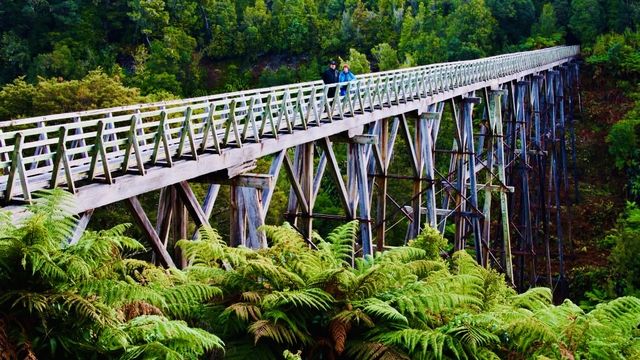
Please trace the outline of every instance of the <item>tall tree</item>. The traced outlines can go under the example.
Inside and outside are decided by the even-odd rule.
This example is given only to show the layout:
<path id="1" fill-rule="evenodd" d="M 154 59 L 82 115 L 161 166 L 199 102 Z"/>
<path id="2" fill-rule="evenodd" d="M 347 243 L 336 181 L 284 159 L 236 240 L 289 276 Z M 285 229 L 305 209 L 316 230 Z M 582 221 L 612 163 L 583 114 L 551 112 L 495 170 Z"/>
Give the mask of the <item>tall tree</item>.
<path id="1" fill-rule="evenodd" d="M 203 4 L 209 23 L 210 41 L 207 45 L 205 51 L 209 56 L 215 59 L 220 59 L 242 54 L 242 43 L 238 36 L 238 32 L 236 8 L 234 2 L 230 0 L 204 0 Z"/>
<path id="2" fill-rule="evenodd" d="M 535 20 L 536 16 L 535 8 L 532 0 L 486 0 L 486 4 L 490 9 L 498 23 L 500 31 L 497 31 L 496 34 L 500 39 L 502 46 L 509 44 L 517 43 L 528 36 L 532 25 Z"/>
<path id="3" fill-rule="evenodd" d="M 245 50 L 248 56 L 253 57 L 269 51 L 271 48 L 271 40 L 269 36 L 269 27 L 271 20 L 271 15 L 264 0 L 256 0 L 254 6 L 248 7 L 244 10 L 243 31 L 243 41 L 249 44 L 260 44 L 261 46 Z"/>
<path id="4" fill-rule="evenodd" d="M 447 38 L 449 49 L 450 59 L 470 59 L 485 56 L 491 52 L 494 47 L 494 32 L 497 24 L 484 0 L 470 0 L 460 4 L 452 14 L 448 17 Z"/>
<path id="5" fill-rule="evenodd" d="M 604 15 L 599 0 L 573 0 L 571 3 L 571 15 L 569 25 L 569 27 L 574 35 L 579 39 L 581 43 L 586 45 L 594 42 L 598 35 L 604 31 L 606 25 Z"/>
<path id="6" fill-rule="evenodd" d="M 380 71 L 390 70 L 398 68 L 400 64 L 398 60 L 397 51 L 390 46 L 389 44 L 385 43 L 381 43 L 372 49 L 372 54 L 377 63 L 377 66 Z"/>

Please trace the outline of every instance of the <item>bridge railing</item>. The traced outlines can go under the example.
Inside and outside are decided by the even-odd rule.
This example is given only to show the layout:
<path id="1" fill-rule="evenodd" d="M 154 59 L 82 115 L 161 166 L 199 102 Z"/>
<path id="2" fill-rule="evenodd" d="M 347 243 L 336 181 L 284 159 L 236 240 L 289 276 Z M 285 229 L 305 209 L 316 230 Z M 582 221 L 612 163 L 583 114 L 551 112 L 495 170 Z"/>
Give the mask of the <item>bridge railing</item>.
<path id="1" fill-rule="evenodd" d="M 0 123 L 0 190 L 6 203 L 20 193 L 28 201 L 32 191 L 64 184 L 73 191 L 78 183 L 97 179 L 111 183 L 114 176 L 131 171 L 144 175 L 147 167 L 156 164 L 171 166 L 174 161 L 183 158 L 197 159 L 203 153 L 222 153 L 224 149 L 241 147 L 248 142 L 258 142 L 264 137 L 278 138 L 280 134 L 321 124 L 411 101 L 479 82 L 500 78 L 576 56 L 579 52 L 579 47 L 556 47 L 535 51 L 502 55 L 470 61 L 463 61 L 359 75 L 357 79 L 347 84 L 325 85 L 318 81 L 179 100 L 11 120 Z M 345 88 L 343 96 L 338 89 L 332 99 L 328 95 L 331 88 Z"/>

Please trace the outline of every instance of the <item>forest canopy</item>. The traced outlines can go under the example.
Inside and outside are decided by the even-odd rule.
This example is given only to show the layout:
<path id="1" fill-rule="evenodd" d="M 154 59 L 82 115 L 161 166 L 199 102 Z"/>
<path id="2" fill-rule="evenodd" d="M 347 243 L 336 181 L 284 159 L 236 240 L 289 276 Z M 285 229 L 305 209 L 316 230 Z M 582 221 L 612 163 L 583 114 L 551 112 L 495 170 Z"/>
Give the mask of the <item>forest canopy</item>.
<path id="1" fill-rule="evenodd" d="M 36 1 L 4 0 L 0 11 L 0 84 L 9 83 L 22 76 L 29 83 L 37 82 L 40 77 L 61 80 L 79 80 L 96 69 L 120 78 L 125 86 L 140 88 L 142 95 L 154 94 L 186 96 L 315 79 L 329 58 L 349 60 L 350 50 L 363 54 L 371 61 L 373 70 L 487 56 L 497 53 L 550 46 L 566 42 L 590 45 L 601 32 L 634 30 L 640 16 L 640 5 L 633 0 L 555 0 L 548 2 L 537 0 L 316 0 L 187 0 L 183 1 L 151 0 L 106 1 L 40 0 Z"/>

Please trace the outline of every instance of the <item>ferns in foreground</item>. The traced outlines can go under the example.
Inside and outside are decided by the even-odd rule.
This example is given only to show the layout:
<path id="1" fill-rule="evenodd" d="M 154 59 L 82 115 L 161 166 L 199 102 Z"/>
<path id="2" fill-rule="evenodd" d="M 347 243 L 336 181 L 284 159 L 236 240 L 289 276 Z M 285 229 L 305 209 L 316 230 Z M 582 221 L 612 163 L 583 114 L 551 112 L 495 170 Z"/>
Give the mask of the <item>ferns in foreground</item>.
<path id="1" fill-rule="evenodd" d="M 180 271 L 166 271 L 143 261 L 127 259 L 128 255 L 145 249 L 140 243 L 124 235 L 125 225 L 98 232 L 86 231 L 76 244 L 68 245 L 77 219 L 71 215 L 70 196 L 60 190 L 54 190 L 28 208 L 31 213 L 15 227 L 5 215 L 0 220 L 0 358 L 22 357 L 27 358 L 80 358 L 101 357 L 148 358 L 149 353 L 160 357 L 182 359 L 193 358 L 215 348 L 222 348 L 222 340 L 200 329 L 191 328 L 185 323 L 173 320 L 185 315 L 221 293 L 219 289 L 188 278 Z M 141 323 L 146 315 L 150 315 L 145 323 Z"/>
<path id="2" fill-rule="evenodd" d="M 312 250 L 290 225 L 264 227 L 271 248 L 256 251 L 228 247 L 213 228 L 200 228 L 198 240 L 178 242 L 190 265 L 185 270 L 163 269 L 129 256 L 145 250 L 138 242 L 125 236 L 126 225 L 99 232 L 86 232 L 76 244 L 66 245 L 75 221 L 64 209 L 65 195 L 56 192 L 32 207 L 33 215 L 16 227 L 5 216 L 0 218 L 0 357 L 100 358 L 235 359 L 422 359 L 577 358 L 610 359 L 639 358 L 640 300 L 632 297 L 618 298 L 587 313 L 569 301 L 554 307 L 549 289 L 539 287 L 517 295 L 497 272 L 479 267 L 466 252 L 457 252 L 446 261 L 438 256 L 447 243 L 437 232 L 429 229 L 406 247 L 392 249 L 361 260 L 352 253 L 358 225 L 355 221 L 337 228 L 326 240 L 315 238 L 317 250 Z"/>

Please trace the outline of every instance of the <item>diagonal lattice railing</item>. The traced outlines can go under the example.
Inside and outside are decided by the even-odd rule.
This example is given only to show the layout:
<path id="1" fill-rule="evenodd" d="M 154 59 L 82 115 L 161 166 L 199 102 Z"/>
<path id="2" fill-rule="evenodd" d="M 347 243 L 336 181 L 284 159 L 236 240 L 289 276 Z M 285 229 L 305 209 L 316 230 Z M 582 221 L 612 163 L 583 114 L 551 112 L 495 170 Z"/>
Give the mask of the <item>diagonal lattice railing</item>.
<path id="1" fill-rule="evenodd" d="M 199 156 L 224 153 L 225 149 L 242 147 L 246 143 L 260 142 L 262 138 L 277 138 L 281 134 L 291 133 L 399 104 L 415 101 L 458 88 L 498 79 L 574 57 L 580 52 L 578 46 L 563 46 L 534 51 L 502 55 L 476 60 L 437 64 L 413 68 L 359 75 L 357 80 L 340 86 L 347 86 L 345 95 L 328 98 L 329 89 L 340 85 L 325 85 L 318 81 L 172 101 L 119 107 L 4 121 L 0 125 L 0 189 L 5 203 L 15 199 L 30 200 L 32 191 L 64 185 L 73 192 L 82 184 L 96 179 L 112 184 L 114 177 L 133 172 L 143 176 L 154 165 L 172 166 L 176 160 L 197 160 Z"/>

